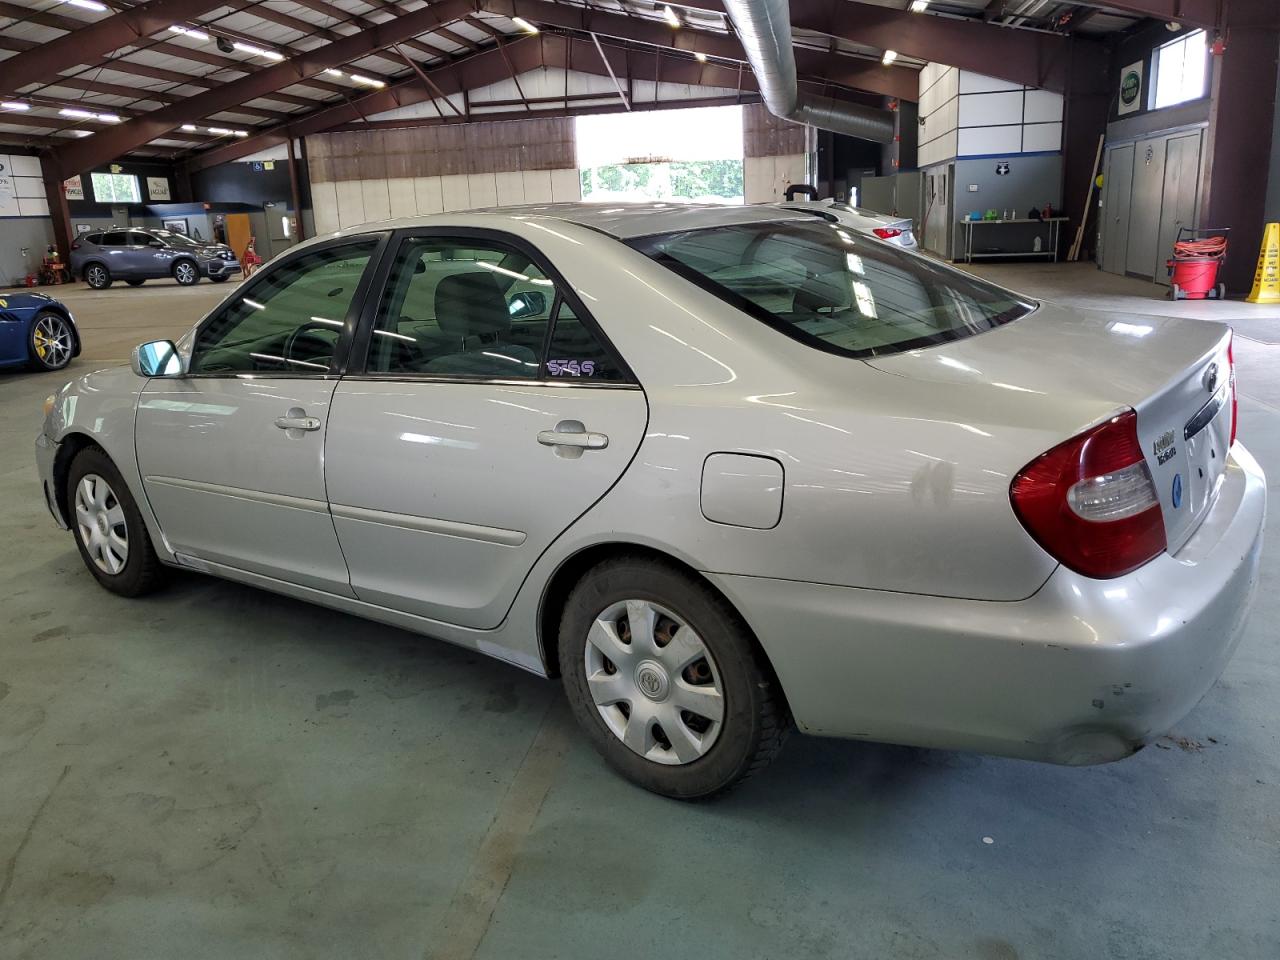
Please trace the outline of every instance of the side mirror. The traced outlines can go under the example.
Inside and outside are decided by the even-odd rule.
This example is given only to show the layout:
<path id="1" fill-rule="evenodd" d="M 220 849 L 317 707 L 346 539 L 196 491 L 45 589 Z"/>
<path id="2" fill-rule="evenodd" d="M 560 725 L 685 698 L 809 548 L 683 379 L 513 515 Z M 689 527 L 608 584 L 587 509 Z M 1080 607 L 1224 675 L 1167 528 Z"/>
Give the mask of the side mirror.
<path id="1" fill-rule="evenodd" d="M 184 374 L 184 364 L 175 344 L 168 340 L 158 340 L 142 344 L 134 348 L 131 355 L 131 367 L 135 375 L 148 378 L 155 377 L 178 377 Z"/>
<path id="2" fill-rule="evenodd" d="M 526 291 L 514 295 L 508 302 L 509 316 L 513 319 L 519 319 L 540 316 L 546 312 L 547 306 L 547 299 L 544 293 L 537 291 Z"/>

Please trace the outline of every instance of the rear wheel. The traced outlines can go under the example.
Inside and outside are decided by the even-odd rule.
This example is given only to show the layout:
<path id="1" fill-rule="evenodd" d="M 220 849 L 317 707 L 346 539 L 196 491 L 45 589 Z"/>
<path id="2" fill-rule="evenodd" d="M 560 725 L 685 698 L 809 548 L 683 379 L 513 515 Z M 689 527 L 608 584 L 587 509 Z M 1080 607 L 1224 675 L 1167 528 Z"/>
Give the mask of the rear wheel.
<path id="1" fill-rule="evenodd" d="M 84 272 L 84 278 L 89 287 L 93 289 L 106 289 L 111 285 L 112 279 L 109 272 L 105 266 L 101 264 L 95 263 L 88 266 Z"/>
<path id="2" fill-rule="evenodd" d="M 46 310 L 37 314 L 30 331 L 29 354 L 29 365 L 34 369 L 42 371 L 55 371 L 66 367 L 71 359 L 75 343 L 75 336 L 70 323 L 63 316 L 52 310 Z"/>
<path id="3" fill-rule="evenodd" d="M 174 278 L 179 285 L 195 285 L 199 280 L 200 276 L 199 271 L 195 264 L 190 261 L 183 260 L 174 265 L 172 272 Z"/>
<path id="4" fill-rule="evenodd" d="M 128 285 L 135 287 L 141 286 L 145 283 L 145 279 L 131 279 L 126 281 Z"/>
<path id="5" fill-rule="evenodd" d="M 639 557 L 608 561 L 588 572 L 570 593 L 561 622 L 559 654 L 564 687 L 573 712 L 598 751 L 617 772 L 648 790 L 677 799 L 705 799 L 725 791 L 771 761 L 781 747 L 791 722 L 776 683 L 746 627 L 728 604 L 702 583 L 662 563 Z"/>
<path id="6" fill-rule="evenodd" d="M 135 501 L 114 464 L 104 452 L 95 447 L 87 447 L 76 455 L 71 465 L 68 479 L 67 506 L 78 548 L 88 570 L 105 588 L 123 596 L 136 597 L 152 591 L 163 581 L 163 570 Z"/>

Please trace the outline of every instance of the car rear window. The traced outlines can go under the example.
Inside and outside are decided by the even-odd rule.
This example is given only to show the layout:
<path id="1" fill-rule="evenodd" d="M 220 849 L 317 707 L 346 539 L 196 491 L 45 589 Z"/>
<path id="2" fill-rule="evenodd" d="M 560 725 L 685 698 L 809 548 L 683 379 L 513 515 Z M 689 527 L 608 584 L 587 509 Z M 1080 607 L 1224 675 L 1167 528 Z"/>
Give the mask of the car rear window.
<path id="1" fill-rule="evenodd" d="M 791 337 L 828 352 L 855 357 L 879 356 L 965 338 L 1016 319 L 1034 310 L 1034 304 L 959 271 L 835 224 L 803 220 L 713 227 L 647 237 L 631 241 L 632 246 L 729 303 Z"/>

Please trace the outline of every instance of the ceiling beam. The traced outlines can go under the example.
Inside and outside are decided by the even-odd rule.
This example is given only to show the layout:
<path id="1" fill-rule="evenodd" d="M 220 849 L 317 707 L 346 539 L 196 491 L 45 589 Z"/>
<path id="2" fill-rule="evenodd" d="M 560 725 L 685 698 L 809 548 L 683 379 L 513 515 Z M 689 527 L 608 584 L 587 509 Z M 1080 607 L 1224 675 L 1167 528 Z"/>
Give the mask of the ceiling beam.
<path id="1" fill-rule="evenodd" d="M 1220 0 L 1107 0 L 1095 3 L 1090 0 L 1080 0 L 1085 6 L 1106 8 L 1135 16 L 1175 22 L 1211 29 L 1218 25 L 1219 8 L 1224 5 Z"/>
<path id="2" fill-rule="evenodd" d="M 194 120 L 224 111 L 255 98 L 274 95 L 279 89 L 317 75 L 327 68 L 340 66 L 432 29 L 442 23 L 457 20 L 473 11 L 471 0 L 444 0 L 438 3 L 410 12 L 341 40 L 335 41 L 177 103 L 169 105 L 54 151 L 51 161 L 69 176 L 125 153 Z"/>
<path id="3" fill-rule="evenodd" d="M 42 78 L 54 76 L 64 69 L 102 57 L 122 47 L 133 44 L 178 22 L 195 18 L 222 5 L 226 0 L 153 0 L 89 24 L 71 20 L 76 26 L 70 32 L 0 63 L 0 93 L 11 93 L 34 77 Z M 30 10 L 24 10 L 24 18 L 33 18 Z"/>
<path id="4" fill-rule="evenodd" d="M 791 26 L 883 50 L 891 49 L 913 58 L 950 65 L 1017 83 L 1065 93 L 1072 54 L 1088 47 L 1102 51 L 1102 44 L 1090 39 L 1005 27 L 976 20 L 920 14 L 848 0 L 790 0 Z M 720 0 L 680 0 L 687 7 L 721 13 L 725 10 Z M 1100 84 L 1105 85 L 1107 77 L 1099 77 Z M 1187 4 L 1200 0 L 1180 0 Z"/>
<path id="5" fill-rule="evenodd" d="M 737 37 L 715 31 L 698 29 L 687 24 L 681 30 L 674 30 L 665 23 L 593 9 L 589 10 L 541 0 L 476 0 L 480 11 L 508 17 L 519 16 L 536 25 L 580 31 L 588 36 L 592 34 L 741 62 L 747 58 Z M 878 61 L 796 47 L 797 64 L 801 73 L 813 73 L 834 83 L 892 97 L 913 101 L 918 98 L 918 81 L 915 71 L 903 68 L 886 68 Z"/>

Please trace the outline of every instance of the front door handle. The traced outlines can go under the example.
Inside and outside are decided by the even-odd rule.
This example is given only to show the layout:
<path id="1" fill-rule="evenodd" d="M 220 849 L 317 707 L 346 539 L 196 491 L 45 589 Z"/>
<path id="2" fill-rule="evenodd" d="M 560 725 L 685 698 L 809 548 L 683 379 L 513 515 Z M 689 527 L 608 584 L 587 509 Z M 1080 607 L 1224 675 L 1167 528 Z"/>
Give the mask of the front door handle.
<path id="1" fill-rule="evenodd" d="M 608 436 L 602 433 L 589 432 L 580 421 L 560 421 L 553 430 L 540 431 L 537 436 L 538 442 L 543 445 L 554 447 L 559 455 L 571 458 L 580 457 L 583 450 L 594 450 L 603 449 L 608 446 Z"/>
<path id="2" fill-rule="evenodd" d="M 278 428 L 286 431 L 288 436 L 296 438 L 300 436 L 302 432 L 310 432 L 319 430 L 322 425 L 320 418 L 307 416 L 304 409 L 296 407 L 288 410 L 285 416 L 279 417 L 274 420 L 274 425 Z"/>

